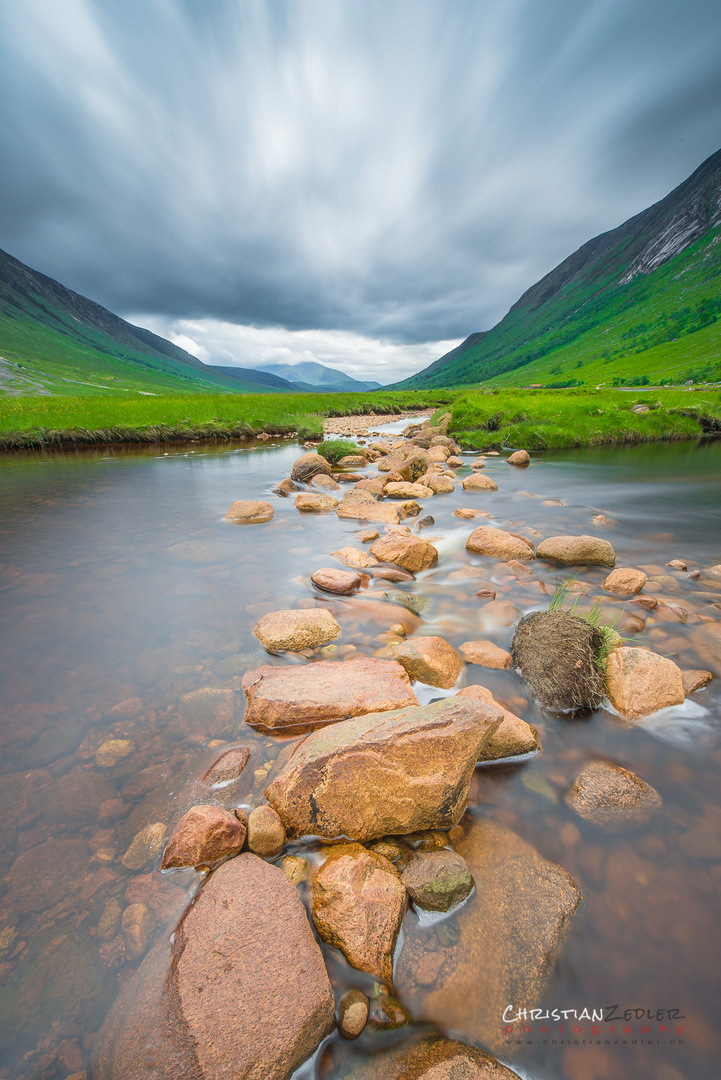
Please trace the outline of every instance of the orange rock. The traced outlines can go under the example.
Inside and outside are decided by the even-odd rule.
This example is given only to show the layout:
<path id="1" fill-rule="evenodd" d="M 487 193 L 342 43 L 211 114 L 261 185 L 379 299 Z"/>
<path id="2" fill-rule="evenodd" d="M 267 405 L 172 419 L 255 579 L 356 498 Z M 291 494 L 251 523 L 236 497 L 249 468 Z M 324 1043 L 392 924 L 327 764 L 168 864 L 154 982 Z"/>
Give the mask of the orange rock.
<path id="1" fill-rule="evenodd" d="M 463 479 L 462 484 L 464 491 L 474 492 L 487 491 L 498 491 L 498 485 L 489 477 L 475 473 Z"/>
<path id="2" fill-rule="evenodd" d="M 611 544 L 606 540 L 586 535 L 580 536 L 559 536 L 548 538 L 539 544 L 536 551 L 537 558 L 565 565 L 597 565 L 613 567 L 615 563 L 615 553 Z"/>
<path id="3" fill-rule="evenodd" d="M 530 456 L 527 451 L 522 449 L 511 454 L 507 459 L 508 464 L 521 467 L 527 467 L 530 463 Z"/>
<path id="4" fill-rule="evenodd" d="M 597 761 L 589 763 L 575 779 L 565 798 L 568 805 L 581 817 L 607 829 L 613 830 L 646 824 L 661 807 L 662 801 L 658 792 L 632 772 L 613 763 Z"/>
<path id="5" fill-rule="evenodd" d="M 311 452 L 302 455 L 295 461 L 291 471 L 291 476 L 293 480 L 298 480 L 302 482 L 308 482 L 319 473 L 330 474 L 331 468 L 328 462 L 321 455 Z"/>
<path id="6" fill-rule="evenodd" d="M 606 690 L 609 700 L 624 718 L 634 720 L 668 706 L 680 704 L 685 700 L 681 671 L 673 661 L 645 649 L 630 647 L 620 647 L 613 650 L 608 658 L 606 668 Z"/>
<path id="7" fill-rule="evenodd" d="M 240 500 L 233 503 L 224 516 L 225 520 L 240 524 L 248 524 L 261 523 L 271 520 L 274 515 L 274 508 L 267 502 L 261 501 Z"/>
<path id="8" fill-rule="evenodd" d="M 410 499 L 429 498 L 433 496 L 434 492 L 430 487 L 426 487 L 419 483 L 411 483 L 403 481 L 399 483 L 387 483 L 384 488 L 384 493 L 387 497 L 395 499 Z"/>
<path id="9" fill-rule="evenodd" d="M 712 672 L 703 670 L 698 669 L 694 670 L 682 671 L 682 680 L 684 692 L 688 695 L 706 686 L 713 678 Z"/>
<path id="10" fill-rule="evenodd" d="M 249 747 L 242 747 L 235 747 L 227 750 L 217 758 L 203 776 L 202 783 L 206 786 L 211 788 L 215 786 L 226 786 L 238 779 L 248 762 L 250 755 Z"/>
<path id="11" fill-rule="evenodd" d="M 246 833 L 245 825 L 232 814 L 218 806 L 200 804 L 193 807 L 182 817 L 173 830 L 164 852 L 161 869 L 181 867 L 194 867 L 211 864 L 227 856 L 237 854 L 242 850 Z"/>
<path id="12" fill-rule="evenodd" d="M 470 641 L 463 643 L 460 647 L 460 654 L 465 662 L 496 670 L 511 668 L 512 660 L 510 653 L 489 641 Z"/>
<path id="13" fill-rule="evenodd" d="M 285 844 L 285 830 L 277 812 L 271 806 L 264 804 L 253 809 L 248 817 L 248 847 L 255 855 L 272 858 L 279 854 Z"/>
<path id="14" fill-rule="evenodd" d="M 641 571 L 636 569 L 619 567 L 613 570 L 605 579 L 602 586 L 604 590 L 623 595 L 633 595 L 639 593 L 648 581 L 647 575 Z"/>
<path id="15" fill-rule="evenodd" d="M 294 504 L 297 509 L 302 512 L 307 512 L 316 513 L 334 510 L 339 505 L 338 500 L 329 495 L 319 493 L 303 492 L 296 497 Z"/>
<path id="16" fill-rule="evenodd" d="M 344 571 L 334 568 L 321 568 L 311 576 L 311 580 L 316 587 L 324 591 L 340 595 L 347 595 L 357 591 L 361 586 L 364 576 L 356 572 Z"/>
<path id="17" fill-rule="evenodd" d="M 416 636 L 411 639 L 389 645 L 388 653 L 404 667 L 410 678 L 427 684 L 447 689 L 455 685 L 463 666 L 461 658 L 457 651 L 442 638 L 433 636 Z"/>
<path id="18" fill-rule="evenodd" d="M 390 524 L 399 523 L 401 516 L 401 512 L 399 506 L 377 501 L 371 497 L 371 502 L 364 501 L 360 502 L 344 500 L 338 505 L 336 512 L 339 518 Z M 368 492 L 355 492 L 359 494 L 371 494 Z"/>
<path id="19" fill-rule="evenodd" d="M 474 684 L 465 688 L 456 695 L 458 697 L 490 702 L 499 708 L 503 714 L 502 722 L 496 731 L 484 745 L 480 761 L 493 761 L 535 752 L 541 748 L 537 730 L 495 700 L 490 690 L 478 684 Z"/>
<path id="20" fill-rule="evenodd" d="M 371 553 L 378 560 L 383 562 L 394 563 L 413 573 L 431 568 L 436 565 L 438 558 L 438 551 L 433 545 L 414 536 L 401 534 L 394 532 L 380 538 L 371 546 Z"/>
<path id="21" fill-rule="evenodd" d="M 307 608 L 298 610 L 285 610 L 272 612 L 262 617 L 253 629 L 254 636 L 271 652 L 290 651 L 299 651 L 304 648 L 313 648 L 331 641 L 340 635 L 340 627 L 328 610 L 320 608 Z"/>
<path id="22" fill-rule="evenodd" d="M 491 513 L 484 511 L 476 510 L 469 508 L 458 508 L 453 512 L 455 516 L 464 519 L 470 519 L 478 517 L 492 517 Z"/>
<path id="23" fill-rule="evenodd" d="M 362 549 L 358 549 L 351 547 L 345 547 L 330 553 L 334 557 L 345 564 L 353 568 L 363 569 L 369 567 L 374 567 L 378 565 L 378 560 L 372 555 Z"/>
<path id="24" fill-rule="evenodd" d="M 512 559 L 524 561 L 531 561 L 535 559 L 533 544 L 524 538 L 490 526 L 482 526 L 473 531 L 466 542 L 466 549 L 472 553 L 494 557 L 506 561 Z"/>

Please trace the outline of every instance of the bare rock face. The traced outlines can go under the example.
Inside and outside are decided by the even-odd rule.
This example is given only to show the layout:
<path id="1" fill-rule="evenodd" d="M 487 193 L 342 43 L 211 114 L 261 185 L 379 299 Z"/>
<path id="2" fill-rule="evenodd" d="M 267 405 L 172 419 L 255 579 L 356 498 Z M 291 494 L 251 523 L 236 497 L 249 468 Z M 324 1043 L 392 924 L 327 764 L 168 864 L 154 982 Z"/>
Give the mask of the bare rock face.
<path id="1" fill-rule="evenodd" d="M 479 762 L 492 761 L 533 753 L 540 749 L 540 742 L 536 729 L 495 701 L 490 690 L 477 684 L 466 687 L 458 693 L 457 697 L 490 702 L 500 708 L 503 714 L 502 723 L 484 746 Z"/>
<path id="2" fill-rule="evenodd" d="M 364 578 L 360 573 L 340 570 L 335 568 L 321 568 L 312 575 L 311 581 L 318 589 L 338 595 L 348 595 L 357 591 L 362 585 Z"/>
<path id="3" fill-rule="evenodd" d="M 498 491 L 498 485 L 489 477 L 479 473 L 475 473 L 463 479 L 462 484 L 464 491 L 471 492 L 483 492 L 481 491 L 491 492 Z"/>
<path id="4" fill-rule="evenodd" d="M 507 669 L 512 665 L 512 659 L 510 653 L 489 641 L 481 640 L 465 642 L 461 645 L 460 650 L 461 656 L 465 662 L 497 670 Z"/>
<path id="5" fill-rule="evenodd" d="M 245 675 L 242 683 L 248 702 L 245 723 L 270 731 L 296 730 L 323 725 L 363 714 L 390 711 L 418 704 L 407 674 L 401 665 L 393 660 L 358 656 L 345 661 L 321 661 L 301 667 L 281 667 L 265 665 Z"/>
<path id="6" fill-rule="evenodd" d="M 508 464 L 521 467 L 527 467 L 530 463 L 530 456 L 526 450 L 518 450 L 510 455 L 507 460 Z"/>
<path id="7" fill-rule="evenodd" d="M 260 501 L 240 500 L 233 503 L 224 516 L 226 520 L 238 524 L 251 524 L 267 522 L 274 517 L 274 509 L 267 501 Z"/>
<path id="8" fill-rule="evenodd" d="M 297 480 L 303 482 L 308 482 L 319 473 L 330 475 L 331 468 L 328 462 L 320 455 L 314 452 L 310 452 L 302 455 L 295 462 L 291 471 L 291 476 L 293 480 Z"/>
<path id="9" fill-rule="evenodd" d="M 406 937 L 395 978 L 399 994 L 414 1014 L 459 1033 L 463 1037 L 508 1055 L 500 1019 L 509 1002 L 522 1000 L 525 1008 L 535 1008 L 540 1002 L 553 965 L 560 952 L 572 918 L 582 897 L 566 871 L 543 858 L 535 849 L 510 830 L 486 820 L 474 819 L 454 847 L 467 862 L 478 887 L 476 895 L 454 915 L 458 936 L 457 941 L 447 940 L 442 952 L 442 961 L 429 990 L 422 982 L 422 966 L 426 954 L 423 929 L 406 926 Z"/>
<path id="10" fill-rule="evenodd" d="M 311 648 L 328 643 L 340 635 L 341 631 L 338 623 L 328 611 L 320 608 L 298 609 L 284 610 L 270 613 L 262 617 L 253 629 L 253 633 L 269 652 L 292 651 L 299 651 L 304 648 Z"/>
<path id="11" fill-rule="evenodd" d="M 424 830 L 449 828 L 458 821 L 466 806 L 472 772 L 487 740 L 495 731 L 503 718 L 501 710 L 491 702 L 459 700 L 451 697 L 426 706 L 358 717 L 332 725 L 307 737 L 264 793 L 276 808 L 291 839 L 312 834 L 328 839 L 344 837 L 360 841 Z"/>
<path id="12" fill-rule="evenodd" d="M 620 595 L 627 596 L 634 595 L 640 592 L 646 584 L 648 579 L 646 574 L 639 570 L 631 568 L 619 568 L 613 570 L 605 579 L 602 586 L 604 590 Z"/>
<path id="13" fill-rule="evenodd" d="M 536 551 L 536 558 L 564 565 L 596 565 L 614 567 L 615 563 L 615 553 L 612 545 L 606 540 L 586 535 L 580 536 L 557 536 L 546 539 L 539 544 Z"/>
<path id="14" fill-rule="evenodd" d="M 327 494 L 308 492 L 302 492 L 295 498 L 294 505 L 299 511 L 313 513 L 327 512 L 335 509 L 339 505 L 338 500 Z"/>
<path id="15" fill-rule="evenodd" d="M 215 870 L 177 926 L 169 953 L 165 939 L 151 951 L 134 976 L 126 982 L 94 1042 L 90 1073 L 95 1080 L 252 1080 L 287 1080 L 295 1069 L 310 1056 L 335 1024 L 333 996 L 324 963 L 296 889 L 281 870 L 246 852 Z"/>
<path id="16" fill-rule="evenodd" d="M 566 797 L 567 804 L 581 817 L 611 831 L 646 824 L 661 807 L 662 801 L 658 792 L 632 772 L 610 762 L 591 762 L 576 778 Z"/>
<path id="17" fill-rule="evenodd" d="M 340 1070 L 334 1074 L 334 1080 L 413 1080 L 518 1080 L 517 1074 L 480 1049 L 437 1035 L 425 1035 L 420 1038 L 416 1037 L 384 1049 L 383 1053 L 356 1053 L 341 1065 Z"/>
<path id="18" fill-rule="evenodd" d="M 248 818 L 248 847 L 254 853 L 262 857 L 272 858 L 279 854 L 285 844 L 285 831 L 282 823 L 277 813 L 271 806 L 264 804 L 252 810 Z"/>
<path id="19" fill-rule="evenodd" d="M 406 891 L 392 865 L 387 860 L 357 844 L 345 844 L 335 848 L 313 877 L 313 919 L 316 929 L 323 940 L 341 950 L 352 967 L 370 974 L 387 986 L 392 984 L 393 949 L 406 907 Z"/>
<path id="20" fill-rule="evenodd" d="M 371 549 L 371 553 L 378 561 L 396 564 L 402 568 L 414 573 L 431 568 L 436 565 L 438 558 L 437 549 L 431 544 L 414 536 L 392 532 L 376 540 Z"/>
<path id="21" fill-rule="evenodd" d="M 245 825 L 232 814 L 218 806 L 200 804 L 193 807 L 183 816 L 174 828 L 164 852 L 161 869 L 209 865 L 227 856 L 237 854 L 242 850 L 246 833 Z"/>
<path id="22" fill-rule="evenodd" d="M 513 559 L 523 561 L 531 561 L 535 559 L 533 544 L 523 538 L 490 526 L 481 526 L 472 532 L 465 545 L 467 550 L 473 553 L 492 557 L 506 561 Z"/>
<path id="23" fill-rule="evenodd" d="M 417 636 L 408 640 L 391 644 L 388 648 L 390 655 L 401 664 L 411 679 L 430 685 L 448 689 L 455 685 L 463 667 L 463 662 L 457 651 L 442 638 L 433 636 Z"/>
<path id="24" fill-rule="evenodd" d="M 371 554 L 363 549 L 359 549 L 348 546 L 330 553 L 331 555 L 351 568 L 362 569 L 378 566 L 378 560 Z"/>
<path id="25" fill-rule="evenodd" d="M 467 863 L 457 852 L 446 849 L 418 853 L 403 872 L 401 880 L 415 905 L 424 910 L 445 912 L 456 906 L 468 897 L 473 887 L 473 879 Z"/>
<path id="26" fill-rule="evenodd" d="M 606 667 L 606 693 L 611 703 L 623 717 L 629 720 L 636 720 L 666 707 L 683 703 L 685 696 L 681 671 L 673 661 L 643 648 L 621 647 L 613 650 L 609 656 Z"/>

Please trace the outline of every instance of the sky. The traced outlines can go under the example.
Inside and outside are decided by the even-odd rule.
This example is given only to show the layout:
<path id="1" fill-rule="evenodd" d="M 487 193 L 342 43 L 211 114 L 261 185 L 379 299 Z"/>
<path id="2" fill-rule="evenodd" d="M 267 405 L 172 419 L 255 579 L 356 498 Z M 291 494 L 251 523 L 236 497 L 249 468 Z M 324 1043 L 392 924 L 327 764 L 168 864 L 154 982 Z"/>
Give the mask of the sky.
<path id="1" fill-rule="evenodd" d="M 315 360 L 384 384 L 418 371 L 471 333 L 496 324 L 521 293 L 589 238 L 615 226 L 663 196 L 721 146 L 721 2 L 712 0 L 198 0 L 4 0 L 0 13 L 0 248 L 132 321 L 165 335 L 207 362 L 247 366 Z"/>

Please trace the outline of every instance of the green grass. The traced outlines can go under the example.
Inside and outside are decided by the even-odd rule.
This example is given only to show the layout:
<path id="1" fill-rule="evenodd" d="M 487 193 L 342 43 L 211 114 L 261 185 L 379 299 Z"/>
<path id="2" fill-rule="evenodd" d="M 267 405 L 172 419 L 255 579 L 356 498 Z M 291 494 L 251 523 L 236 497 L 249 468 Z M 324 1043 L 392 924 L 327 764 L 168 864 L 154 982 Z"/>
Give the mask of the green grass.
<path id="1" fill-rule="evenodd" d="M 628 444 L 654 441 L 692 439 L 708 434 L 721 434 L 721 390 L 641 390 L 630 392 L 619 390 L 505 390 L 473 391 L 460 394 L 452 405 L 450 432 L 464 447 L 483 450 L 504 448 L 553 449 L 610 444 Z M 638 415 L 630 411 L 632 406 L 640 403 L 650 404 L 652 411 Z"/>
<path id="2" fill-rule="evenodd" d="M 342 458 L 347 455 L 358 453 L 359 448 L 355 443 L 349 440 L 339 439 L 335 440 L 327 440 L 321 443 L 318 447 L 318 453 L 324 457 L 331 465 L 335 464 Z"/>
<path id="3" fill-rule="evenodd" d="M 0 449 L 62 445 L 131 442 L 159 442 L 189 439 L 223 439 L 248 437 L 263 432 L 280 435 L 295 433 L 302 437 L 323 435 L 323 417 L 362 414 L 394 414 L 409 409 L 433 409 L 450 403 L 456 395 L 454 391 L 376 391 L 368 393 L 286 394 L 232 395 L 228 394 L 151 397 L 135 395 L 76 397 L 44 396 L 22 396 L 0 400 Z"/>

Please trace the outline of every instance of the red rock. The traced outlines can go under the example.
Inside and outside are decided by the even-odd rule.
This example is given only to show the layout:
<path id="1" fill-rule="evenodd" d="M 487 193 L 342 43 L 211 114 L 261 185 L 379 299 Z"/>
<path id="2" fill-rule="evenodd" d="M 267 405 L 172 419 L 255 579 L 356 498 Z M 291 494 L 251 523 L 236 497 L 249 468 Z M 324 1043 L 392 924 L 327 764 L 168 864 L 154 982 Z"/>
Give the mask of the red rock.
<path id="1" fill-rule="evenodd" d="M 500 708 L 503 714 L 503 721 L 496 731 L 484 745 L 480 761 L 493 761 L 535 752 L 541 748 L 536 729 L 495 701 L 490 690 L 482 686 L 476 684 L 467 687 L 458 693 L 457 697 L 488 701 Z"/>
<path id="2" fill-rule="evenodd" d="M 282 667 L 266 665 L 247 673 L 242 681 L 248 704 L 245 723 L 273 731 L 323 725 L 363 714 L 383 712 L 418 704 L 406 673 L 398 662 L 379 658 L 358 657 L 343 661 L 324 660 L 300 667 Z"/>
<path id="3" fill-rule="evenodd" d="M 470 641 L 463 643 L 460 647 L 460 653 L 464 661 L 491 669 L 506 669 L 511 667 L 512 661 L 510 653 L 489 641 Z"/>
<path id="4" fill-rule="evenodd" d="M 248 762 L 251 753 L 247 746 L 230 748 L 219 756 L 202 777 L 202 783 L 209 788 L 218 786 L 224 787 L 238 779 Z"/>
<path id="5" fill-rule="evenodd" d="M 449 688 L 455 685 L 463 667 L 461 658 L 456 650 L 442 638 L 431 636 L 416 636 L 411 639 L 389 645 L 388 653 L 403 666 L 411 679 L 442 688 Z"/>
<path id="6" fill-rule="evenodd" d="M 161 869 L 209 865 L 227 856 L 237 854 L 242 850 L 246 833 L 245 825 L 232 814 L 217 806 L 200 804 L 190 808 L 175 826 L 164 852 Z"/>
<path id="7" fill-rule="evenodd" d="M 362 574 L 345 571 L 334 568 L 321 568 L 312 575 L 311 580 L 316 587 L 324 591 L 340 595 L 347 595 L 357 591 L 361 586 L 363 579 Z"/>
<path id="8" fill-rule="evenodd" d="M 682 671 L 682 681 L 684 692 L 688 695 L 706 686 L 713 678 L 712 672 L 703 670 L 698 669 L 694 670 Z"/>
<path id="9" fill-rule="evenodd" d="M 613 649 L 608 658 L 606 666 L 606 690 L 608 698 L 621 715 L 627 719 L 634 720 L 668 706 L 682 703 L 685 699 L 681 671 L 671 660 L 645 649 L 626 647 Z"/>
<path id="10" fill-rule="evenodd" d="M 268 502 L 262 501 L 239 500 L 233 503 L 225 515 L 225 520 L 239 524 L 250 524 L 267 522 L 274 517 L 274 509 Z"/>
<path id="11" fill-rule="evenodd" d="M 438 558 L 438 551 L 433 545 L 414 536 L 392 532 L 380 538 L 371 546 L 371 554 L 381 562 L 393 563 L 412 573 L 428 569 L 436 565 Z"/>
<path id="12" fill-rule="evenodd" d="M 289 477 L 280 481 L 273 489 L 275 493 L 284 497 L 295 491 L 299 491 L 299 486 Z"/>
<path id="13" fill-rule="evenodd" d="M 637 594 L 643 589 L 648 579 L 646 574 L 639 570 L 619 567 L 613 570 L 605 579 L 602 586 L 604 590 L 626 596 Z"/>

